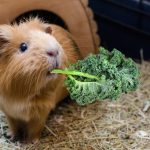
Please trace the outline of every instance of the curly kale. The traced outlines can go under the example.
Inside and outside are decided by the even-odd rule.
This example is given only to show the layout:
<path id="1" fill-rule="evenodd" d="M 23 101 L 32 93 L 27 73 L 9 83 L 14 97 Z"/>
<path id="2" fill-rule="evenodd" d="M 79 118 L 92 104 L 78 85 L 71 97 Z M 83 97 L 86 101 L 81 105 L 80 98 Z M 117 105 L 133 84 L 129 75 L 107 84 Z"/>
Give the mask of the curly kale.
<path id="1" fill-rule="evenodd" d="M 55 73 L 66 74 L 67 76 L 66 80 L 65 81 L 65 85 L 70 93 L 71 99 L 75 100 L 79 105 L 85 105 L 93 102 L 97 100 L 101 100 L 110 99 L 114 100 L 118 98 L 121 94 L 122 93 L 126 93 L 130 91 L 134 91 L 137 87 L 139 83 L 139 72 L 137 67 L 135 63 L 132 59 L 128 58 L 128 60 L 119 50 L 115 49 L 114 48 L 112 52 L 110 52 L 104 48 L 101 47 L 99 53 L 95 55 L 91 54 L 83 60 L 80 60 L 76 63 L 63 70 L 57 69 L 56 69 L 51 72 Z"/>

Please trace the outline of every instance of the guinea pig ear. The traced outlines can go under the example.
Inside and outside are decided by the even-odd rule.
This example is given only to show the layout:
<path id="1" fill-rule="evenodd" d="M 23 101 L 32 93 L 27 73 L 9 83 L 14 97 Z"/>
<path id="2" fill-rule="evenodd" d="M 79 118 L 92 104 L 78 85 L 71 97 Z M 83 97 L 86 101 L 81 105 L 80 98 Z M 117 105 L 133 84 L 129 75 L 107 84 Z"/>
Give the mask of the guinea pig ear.
<path id="1" fill-rule="evenodd" d="M 4 44 L 8 43 L 8 40 L 0 36 L 0 47 L 1 49 L 4 45 Z"/>
<path id="2" fill-rule="evenodd" d="M 52 34 L 52 29 L 49 25 L 48 28 L 47 26 L 45 32 L 51 34 Z"/>
<path id="3" fill-rule="evenodd" d="M 5 44 L 9 42 L 10 36 L 10 29 L 8 25 L 0 25 L 0 47 L 1 49 L 4 45 Z"/>

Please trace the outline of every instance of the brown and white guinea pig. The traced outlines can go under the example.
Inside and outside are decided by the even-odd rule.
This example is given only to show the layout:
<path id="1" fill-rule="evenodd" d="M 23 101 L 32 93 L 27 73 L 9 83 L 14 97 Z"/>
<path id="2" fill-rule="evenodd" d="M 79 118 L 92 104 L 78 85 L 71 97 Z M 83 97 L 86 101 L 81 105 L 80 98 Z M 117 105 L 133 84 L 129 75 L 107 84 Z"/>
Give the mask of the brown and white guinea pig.
<path id="1" fill-rule="evenodd" d="M 60 27 L 55 25 L 49 24 L 44 23 L 37 18 L 35 18 L 19 24 L 9 25 L 0 25 L 0 108 L 5 114 L 7 118 L 10 128 L 11 132 L 11 138 L 21 141 L 34 141 L 38 139 L 43 128 L 46 120 L 50 111 L 55 108 L 56 104 L 67 96 L 67 91 L 63 84 L 65 76 L 61 75 L 55 75 L 50 73 L 51 70 L 55 68 L 65 68 L 68 64 L 76 62 L 80 57 L 79 51 L 71 35 L 66 31 Z"/>

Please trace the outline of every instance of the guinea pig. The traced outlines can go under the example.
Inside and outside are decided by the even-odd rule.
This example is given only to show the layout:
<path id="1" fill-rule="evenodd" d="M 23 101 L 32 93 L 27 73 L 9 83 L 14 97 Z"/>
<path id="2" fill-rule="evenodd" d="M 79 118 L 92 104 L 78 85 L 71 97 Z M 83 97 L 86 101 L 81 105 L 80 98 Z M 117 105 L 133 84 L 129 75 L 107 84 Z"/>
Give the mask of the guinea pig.
<path id="1" fill-rule="evenodd" d="M 64 99 L 68 94 L 68 93 L 63 83 L 66 76 L 53 74 L 50 72 L 55 68 L 65 68 L 71 63 L 75 63 L 80 57 L 79 49 L 76 44 L 69 32 L 60 27 L 56 25 L 44 23 L 39 18 L 33 18 L 19 24 L 7 25 L 0 25 L 0 108 L 4 113 L 6 115 L 11 133 L 11 139 L 15 140 L 31 142 L 38 140 L 44 127 L 47 118 L 52 109 L 54 109 L 57 103 Z"/>

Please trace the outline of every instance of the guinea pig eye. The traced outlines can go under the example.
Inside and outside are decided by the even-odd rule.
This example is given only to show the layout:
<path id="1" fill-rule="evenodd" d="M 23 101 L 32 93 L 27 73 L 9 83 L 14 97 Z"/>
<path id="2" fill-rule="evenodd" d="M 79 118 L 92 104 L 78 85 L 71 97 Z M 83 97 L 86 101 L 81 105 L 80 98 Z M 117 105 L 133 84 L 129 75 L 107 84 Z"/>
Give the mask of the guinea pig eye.
<path id="1" fill-rule="evenodd" d="M 28 45 L 25 43 L 21 43 L 20 46 L 20 50 L 21 52 L 25 52 L 28 48 Z"/>

